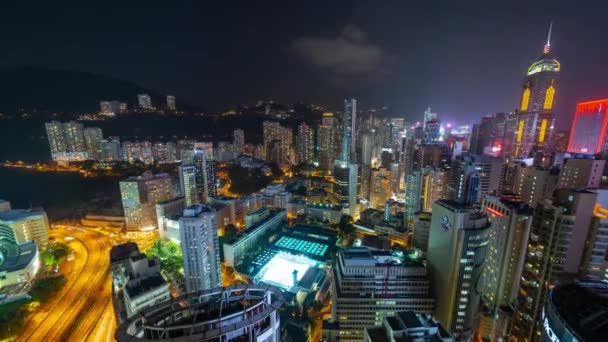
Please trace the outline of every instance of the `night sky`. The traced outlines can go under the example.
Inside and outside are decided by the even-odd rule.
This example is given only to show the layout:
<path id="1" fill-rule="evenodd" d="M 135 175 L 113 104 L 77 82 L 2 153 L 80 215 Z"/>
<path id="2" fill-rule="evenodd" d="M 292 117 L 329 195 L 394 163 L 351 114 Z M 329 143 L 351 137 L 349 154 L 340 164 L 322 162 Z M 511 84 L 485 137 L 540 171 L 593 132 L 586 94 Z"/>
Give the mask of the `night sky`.
<path id="1" fill-rule="evenodd" d="M 556 110 L 562 127 L 566 126 L 577 101 L 608 96 L 608 27 L 606 17 L 608 2 L 534 1 L 534 7 L 492 4 L 455 1 L 414 6 L 408 1 L 364 1 L 360 2 L 300 1 L 262 2 L 258 1 L 209 3 L 205 1 L 180 2 L 176 1 L 98 1 L 93 5 L 86 1 L 70 3 L 57 1 L 35 3 L 22 1 L 17 5 L 4 5 L 0 18 L 0 36 L 2 40 L 0 67 L 36 66 L 95 72 L 131 81 L 164 93 L 172 93 L 186 101 L 215 111 L 253 102 L 259 99 L 271 99 L 290 104 L 300 100 L 339 109 L 343 96 L 357 97 L 361 107 L 389 106 L 395 116 L 419 119 L 427 103 L 444 118 L 466 123 L 484 114 L 513 110 L 518 104 L 521 84 L 526 68 L 541 55 L 550 19 L 554 20 L 552 53 L 562 64 L 561 86 Z"/>

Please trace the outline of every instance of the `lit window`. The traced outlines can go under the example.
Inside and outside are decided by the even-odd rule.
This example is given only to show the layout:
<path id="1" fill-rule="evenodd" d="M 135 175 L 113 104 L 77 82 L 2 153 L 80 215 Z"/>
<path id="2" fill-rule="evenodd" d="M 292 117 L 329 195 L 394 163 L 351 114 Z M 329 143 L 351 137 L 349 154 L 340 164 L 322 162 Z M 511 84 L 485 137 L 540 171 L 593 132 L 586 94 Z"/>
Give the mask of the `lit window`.
<path id="1" fill-rule="evenodd" d="M 548 110 L 552 108 L 554 98 L 555 90 L 553 84 L 547 89 L 546 94 L 543 108 Z"/>
<path id="2" fill-rule="evenodd" d="M 530 89 L 528 88 L 526 88 L 523 93 L 522 95 L 521 108 L 522 111 L 526 111 L 528 108 L 529 101 L 530 97 Z"/>

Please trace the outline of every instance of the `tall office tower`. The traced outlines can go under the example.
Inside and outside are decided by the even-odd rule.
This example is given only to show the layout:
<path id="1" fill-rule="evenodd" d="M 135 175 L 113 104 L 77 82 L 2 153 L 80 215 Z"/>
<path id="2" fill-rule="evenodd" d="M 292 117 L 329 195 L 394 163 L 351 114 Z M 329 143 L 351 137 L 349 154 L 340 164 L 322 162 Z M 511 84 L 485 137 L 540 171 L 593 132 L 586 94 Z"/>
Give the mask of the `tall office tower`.
<path id="1" fill-rule="evenodd" d="M 359 168 L 358 164 L 352 162 L 348 164 L 349 171 L 348 186 L 348 213 L 355 221 L 359 219 L 360 212 L 359 201 L 359 192 L 358 194 L 360 180 L 359 179 Z"/>
<path id="2" fill-rule="evenodd" d="M 568 188 L 572 189 L 581 188 L 598 188 L 602 177 L 606 161 L 587 158 L 570 158 L 565 160 L 559 175 L 558 188 Z"/>
<path id="3" fill-rule="evenodd" d="M 432 113 L 431 110 L 430 106 L 425 110 L 424 115 L 422 127 L 423 132 L 427 131 L 426 130 L 427 121 L 428 122 L 429 122 L 437 120 L 438 116 L 436 113 Z"/>
<path id="4" fill-rule="evenodd" d="M 374 137 L 373 133 L 366 133 L 361 136 L 361 161 L 362 165 L 366 165 L 371 166 L 372 164 L 372 160 L 374 144 Z"/>
<path id="5" fill-rule="evenodd" d="M 371 193 L 373 185 L 372 182 L 372 167 L 365 165 L 361 165 L 359 170 L 360 190 L 359 197 L 369 202 L 371 198 Z"/>
<path id="6" fill-rule="evenodd" d="M 298 164 L 312 164 L 314 160 L 314 129 L 310 126 L 303 122 L 298 126 L 298 134 L 296 139 L 296 143 Z"/>
<path id="7" fill-rule="evenodd" d="M 110 101 L 100 101 L 99 105 L 100 107 L 100 113 L 103 114 L 113 114 L 112 107 L 112 105 Z"/>
<path id="8" fill-rule="evenodd" d="M 480 155 L 484 154 L 484 150 L 489 147 L 492 141 L 492 127 L 494 116 L 483 116 L 480 124 L 474 124 L 472 130 L 470 141 L 469 152 L 474 155 Z"/>
<path id="9" fill-rule="evenodd" d="M 507 336 L 508 321 L 515 308 L 521 278 L 532 219 L 533 210 L 516 196 L 486 196 L 482 203 L 482 210 L 488 212 L 491 225 L 485 267 L 482 275 L 481 292 L 484 308 L 480 326 L 481 337 L 491 341 L 501 340 Z"/>
<path id="10" fill-rule="evenodd" d="M 504 159 L 483 155 L 481 156 L 461 156 L 455 159 L 452 163 L 452 168 L 450 172 L 448 188 L 448 198 L 457 202 L 473 204 L 480 204 L 483 197 L 489 194 L 497 193 L 501 190 L 505 171 Z"/>
<path id="11" fill-rule="evenodd" d="M 346 161 L 355 160 L 357 159 L 352 157 L 355 153 L 356 139 L 356 106 L 357 102 L 356 99 L 345 99 L 344 103 L 343 130 L 342 141 L 341 160 Z"/>
<path id="12" fill-rule="evenodd" d="M 216 171 L 215 166 L 215 160 L 213 154 L 213 143 L 194 143 L 194 149 L 195 153 L 194 158 L 194 164 L 196 171 L 195 183 L 197 188 L 198 201 L 202 203 L 206 203 L 209 197 L 217 197 Z"/>
<path id="13" fill-rule="evenodd" d="M 409 175 L 414 170 L 414 166 L 416 157 L 416 140 L 412 137 L 405 137 L 403 144 L 403 154 L 404 172 L 405 176 Z"/>
<path id="14" fill-rule="evenodd" d="M 103 138 L 103 134 L 101 128 L 97 127 L 88 127 L 84 129 L 83 135 L 84 133 L 84 138 L 86 149 L 88 159 L 92 159 L 96 160 L 99 158 L 98 153 L 99 147 L 99 143 Z"/>
<path id="15" fill-rule="evenodd" d="M 431 145 L 437 144 L 439 142 L 440 136 L 440 130 L 441 122 L 438 120 L 431 120 L 425 123 L 424 136 L 424 144 Z"/>
<path id="16" fill-rule="evenodd" d="M 221 272 L 219 243 L 217 232 L 217 219 L 215 210 L 209 206 L 201 205 L 196 205 L 185 208 L 183 215 L 179 220 L 180 242 L 182 248 L 184 273 L 187 292 L 190 293 L 198 291 L 221 287 Z"/>
<path id="17" fill-rule="evenodd" d="M 60 153 L 64 153 L 68 151 L 67 141 L 64 132 L 63 124 L 57 121 L 53 121 L 45 123 L 46 131 L 52 158 L 55 159 Z"/>
<path id="18" fill-rule="evenodd" d="M 372 169 L 370 175 L 370 207 L 376 209 L 380 209 L 384 208 L 385 202 L 389 200 L 392 194 L 391 187 L 392 172 L 383 167 L 378 169 Z"/>
<path id="19" fill-rule="evenodd" d="M 436 303 L 434 315 L 454 336 L 457 341 L 466 341 L 471 339 L 475 329 L 474 319 L 478 309 L 480 298 L 480 291 L 478 279 L 481 277 L 484 267 L 490 230 L 490 223 L 486 214 L 473 207 L 452 201 L 441 200 L 434 203 L 433 207 L 427 257 L 428 261 L 430 278 Z"/>
<path id="20" fill-rule="evenodd" d="M 138 95 L 137 96 L 138 100 L 138 104 L 140 108 L 145 109 L 150 109 L 154 108 L 152 106 L 151 97 L 147 94 L 140 94 Z"/>
<path id="21" fill-rule="evenodd" d="M 337 149 L 336 140 L 336 122 L 333 113 L 323 113 L 322 123 L 318 130 L 319 152 L 318 150 L 319 160 L 319 166 L 324 170 L 331 171 L 333 167 L 335 158 L 337 154 L 336 147 Z"/>
<path id="22" fill-rule="evenodd" d="M 434 202 L 442 199 L 446 199 L 446 189 L 448 181 L 448 174 L 446 171 L 439 169 L 428 168 L 423 169 L 422 190 L 422 211 L 427 212 L 432 212 L 432 207 Z"/>
<path id="23" fill-rule="evenodd" d="M 171 95 L 167 95 L 166 98 L 166 105 L 168 110 L 175 111 L 176 109 L 176 100 L 175 96 Z"/>
<path id="24" fill-rule="evenodd" d="M 594 207 L 591 224 L 585 245 L 585 249 L 584 253 L 583 262 L 581 266 L 581 274 L 582 278 L 591 280 L 608 282 L 608 239 L 605 237 L 608 237 L 608 189 L 600 189 L 594 191 L 598 194 L 596 203 Z"/>
<path id="25" fill-rule="evenodd" d="M 185 199 L 186 206 L 190 206 L 200 203 L 196 183 L 196 167 L 193 165 L 181 165 L 178 167 L 179 173 L 181 194 Z"/>
<path id="26" fill-rule="evenodd" d="M 542 330 L 541 313 L 547 291 L 572 275 L 578 275 L 583 258 L 583 253 L 592 219 L 597 197 L 596 193 L 585 190 L 560 189 L 556 191 L 553 200 L 548 199 L 536 206 L 532 223 L 520 286 L 516 309 L 509 333 L 510 337 L 519 340 L 536 340 Z"/>
<path id="27" fill-rule="evenodd" d="M 528 157 L 534 148 L 543 148 L 548 141 L 550 141 L 554 126 L 553 108 L 555 96 L 558 86 L 558 80 L 560 69 L 560 63 L 550 55 L 551 26 L 550 25 L 547 41 L 540 59 L 533 63 L 528 69 L 527 74 L 524 80 L 516 137 L 513 156 L 518 157 Z"/>
<path id="28" fill-rule="evenodd" d="M 234 150 L 240 154 L 244 153 L 245 142 L 245 138 L 244 131 L 241 129 L 235 129 L 233 132 L 233 144 Z"/>
<path id="29" fill-rule="evenodd" d="M 422 172 L 419 170 L 413 170 L 412 173 L 406 176 L 405 208 L 404 217 L 404 225 L 407 227 L 412 228 L 413 226 L 414 219 L 417 213 L 421 211 L 422 207 L 421 208 L 422 200 L 421 202 L 422 192 Z"/>
<path id="30" fill-rule="evenodd" d="M 404 185 L 403 187 L 402 180 L 404 179 L 403 170 L 403 165 L 404 164 L 395 162 L 391 164 L 391 191 L 394 193 L 398 193 L 404 190 Z"/>
<path id="31" fill-rule="evenodd" d="M 86 152 L 86 147 L 84 139 L 84 128 L 83 124 L 74 121 L 70 121 L 63 124 L 67 144 L 68 152 Z"/>
<path id="32" fill-rule="evenodd" d="M 429 292 L 429 281 L 427 277 L 427 270 L 422 262 L 408 259 L 404 260 L 394 257 L 387 251 L 374 251 L 364 247 L 354 247 L 340 251 L 336 265 L 333 271 L 332 292 L 332 318 L 337 321 L 332 325 L 324 325 L 323 332 L 327 336 L 329 341 L 362 341 L 364 327 L 381 325 L 384 317 L 390 316 L 399 311 L 414 311 L 420 313 L 431 313 L 435 305 L 435 301 Z"/>
<path id="33" fill-rule="evenodd" d="M 155 204 L 172 198 L 172 188 L 171 179 L 168 174 L 160 174 L 154 175 L 148 171 L 140 176 L 130 177 L 119 182 L 121 197 L 127 230 L 151 230 L 155 228 L 157 223 L 157 219 L 155 213 Z"/>
<path id="34" fill-rule="evenodd" d="M 608 149 L 608 99 L 604 99 L 594 101 L 578 103 L 576 109 L 573 120 L 572 126 L 570 130 L 570 136 L 567 151 L 575 153 L 595 154 Z"/>
<path id="35" fill-rule="evenodd" d="M 40 250 L 47 246 L 50 226 L 46 213 L 42 208 L 32 208 L 30 209 L 16 209 L 0 211 L 0 240 L 6 239 L 11 242 L 19 245 L 34 241 Z M 4 251 L 3 257 L 10 258 L 14 257 L 10 254 L 6 254 L 13 252 L 12 250 Z"/>

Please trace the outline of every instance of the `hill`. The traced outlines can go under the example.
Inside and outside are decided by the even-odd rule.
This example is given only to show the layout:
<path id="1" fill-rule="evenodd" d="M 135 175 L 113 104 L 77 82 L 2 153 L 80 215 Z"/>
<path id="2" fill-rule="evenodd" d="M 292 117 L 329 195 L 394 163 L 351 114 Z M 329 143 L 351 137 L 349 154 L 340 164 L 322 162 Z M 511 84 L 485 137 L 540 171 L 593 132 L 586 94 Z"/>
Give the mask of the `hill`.
<path id="1" fill-rule="evenodd" d="M 137 103 L 137 94 L 146 93 L 150 95 L 154 105 L 165 104 L 165 96 L 131 82 L 92 73 L 54 69 L 27 67 L 0 69 L 0 78 L 5 86 L 0 94 L 0 113 L 12 114 L 22 109 L 28 112 L 34 111 L 68 113 L 81 113 L 99 111 L 99 100 L 118 100 L 133 106 Z M 187 111 L 199 111 L 201 110 L 178 101 L 178 108 Z"/>

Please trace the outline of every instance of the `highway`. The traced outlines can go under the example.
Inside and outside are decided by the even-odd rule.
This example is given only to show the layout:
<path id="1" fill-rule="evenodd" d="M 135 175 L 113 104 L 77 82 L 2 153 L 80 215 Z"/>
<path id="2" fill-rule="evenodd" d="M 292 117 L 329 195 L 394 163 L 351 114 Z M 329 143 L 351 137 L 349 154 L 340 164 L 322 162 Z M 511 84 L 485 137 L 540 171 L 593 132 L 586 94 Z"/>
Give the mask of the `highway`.
<path id="1" fill-rule="evenodd" d="M 31 316 L 26 323 L 22 332 L 18 337 L 16 341 L 112 341 L 115 328 L 114 316 L 111 307 L 111 277 L 109 269 L 109 254 L 112 244 L 108 237 L 91 229 L 75 228 L 59 228 L 53 229 L 50 235 L 60 242 L 67 244 L 73 250 L 74 258 L 71 272 L 65 275 L 67 282 L 65 287 L 49 302 L 43 305 L 40 310 Z"/>

